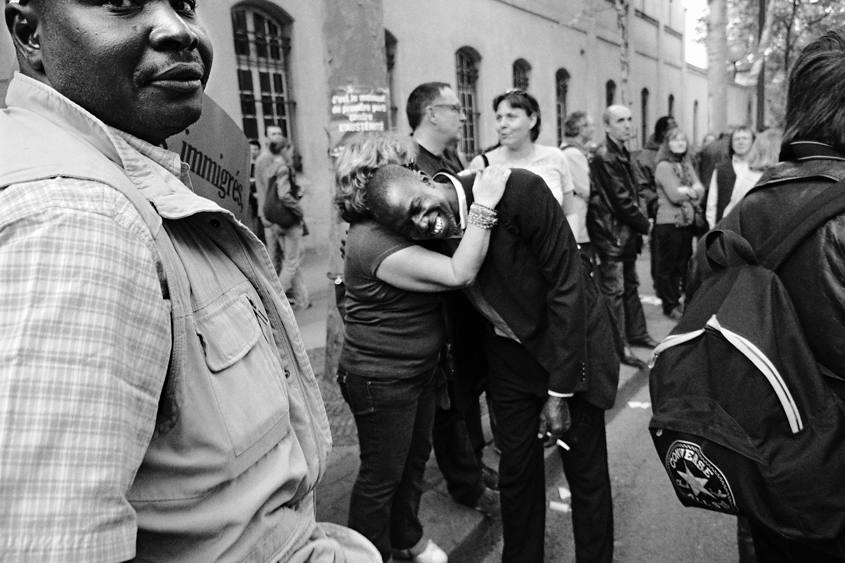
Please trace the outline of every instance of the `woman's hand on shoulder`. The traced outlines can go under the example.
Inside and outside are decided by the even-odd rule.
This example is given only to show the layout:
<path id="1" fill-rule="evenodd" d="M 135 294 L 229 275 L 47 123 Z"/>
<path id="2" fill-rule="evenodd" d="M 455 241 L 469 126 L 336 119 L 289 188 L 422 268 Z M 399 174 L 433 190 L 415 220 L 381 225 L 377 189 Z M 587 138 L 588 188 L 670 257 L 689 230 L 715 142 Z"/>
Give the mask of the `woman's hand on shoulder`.
<path id="1" fill-rule="evenodd" d="M 503 195 L 507 181 L 511 173 L 511 169 L 498 166 L 490 166 L 475 175 L 473 187 L 473 194 L 475 202 L 490 208 L 495 208 Z"/>

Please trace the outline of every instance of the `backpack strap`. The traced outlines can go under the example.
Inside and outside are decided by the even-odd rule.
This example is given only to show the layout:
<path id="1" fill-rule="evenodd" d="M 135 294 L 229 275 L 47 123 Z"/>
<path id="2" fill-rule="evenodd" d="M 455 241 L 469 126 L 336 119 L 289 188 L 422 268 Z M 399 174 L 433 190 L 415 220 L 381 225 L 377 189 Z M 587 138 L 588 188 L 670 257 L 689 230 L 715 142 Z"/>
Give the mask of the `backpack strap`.
<path id="1" fill-rule="evenodd" d="M 803 206 L 771 236 L 760 247 L 756 253 L 758 257 L 765 257 L 760 260 L 761 265 L 773 271 L 777 269 L 780 265 L 797 247 L 807 236 L 819 228 L 832 218 L 845 213 L 845 180 L 841 180 L 828 187 Z"/>
<path id="2" fill-rule="evenodd" d="M 489 165 L 489 161 L 487 155 L 482 153 L 482 155 L 481 155 L 484 166 L 484 168 L 487 168 Z"/>

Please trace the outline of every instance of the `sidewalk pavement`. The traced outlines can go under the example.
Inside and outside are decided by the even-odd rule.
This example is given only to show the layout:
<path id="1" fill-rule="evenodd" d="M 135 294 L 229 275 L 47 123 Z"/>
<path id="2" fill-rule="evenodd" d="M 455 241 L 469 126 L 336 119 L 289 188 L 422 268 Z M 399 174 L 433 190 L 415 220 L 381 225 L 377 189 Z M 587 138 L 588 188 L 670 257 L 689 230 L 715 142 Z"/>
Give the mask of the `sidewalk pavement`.
<path id="1" fill-rule="evenodd" d="M 350 493 L 359 467 L 357 433 L 353 417 L 342 397 L 333 374 L 325 373 L 326 318 L 331 284 L 326 275 L 328 268 L 327 258 L 308 252 L 303 262 L 303 274 L 311 295 L 312 307 L 296 313 L 298 325 L 321 390 L 330 423 L 333 439 L 333 449 L 326 473 L 317 490 L 317 520 L 346 525 Z M 500 520 L 485 518 L 479 511 L 454 503 L 447 493 L 445 482 L 432 456 L 427 465 L 420 514 L 426 532 L 449 556 L 452 562 L 480 561 L 479 551 L 501 534 Z M 676 324 L 664 316 L 654 294 L 649 269 L 649 257 L 647 248 L 637 261 L 637 269 L 640 279 L 640 293 L 650 333 L 657 341 L 662 340 Z M 621 369 L 617 405 L 624 403 L 647 382 L 648 371 L 622 365 Z M 546 451 L 547 482 L 561 478 L 561 463 L 552 448 Z M 491 446 L 485 451 L 485 462 L 495 468 L 499 461 Z M 485 433 L 490 444 L 491 439 L 485 401 L 481 401 Z M 647 362 L 652 351 L 634 347 L 635 355 Z"/>

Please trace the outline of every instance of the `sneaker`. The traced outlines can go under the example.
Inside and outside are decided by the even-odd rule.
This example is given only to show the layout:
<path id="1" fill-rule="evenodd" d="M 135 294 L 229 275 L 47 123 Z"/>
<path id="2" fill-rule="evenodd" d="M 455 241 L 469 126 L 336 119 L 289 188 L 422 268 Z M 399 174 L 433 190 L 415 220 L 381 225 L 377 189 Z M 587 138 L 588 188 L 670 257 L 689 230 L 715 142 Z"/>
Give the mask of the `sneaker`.
<path id="1" fill-rule="evenodd" d="M 486 488 L 475 504 L 474 508 L 489 518 L 494 518 L 500 515 L 501 511 L 500 504 L 500 496 L 498 492 L 490 489 L 491 488 Z"/>
<path id="2" fill-rule="evenodd" d="M 410 549 L 400 550 L 395 550 L 393 554 L 395 559 L 409 560 L 418 563 L 448 563 L 448 558 L 445 552 L 437 546 L 434 542 L 429 539 L 424 551 L 416 555 L 412 554 Z"/>

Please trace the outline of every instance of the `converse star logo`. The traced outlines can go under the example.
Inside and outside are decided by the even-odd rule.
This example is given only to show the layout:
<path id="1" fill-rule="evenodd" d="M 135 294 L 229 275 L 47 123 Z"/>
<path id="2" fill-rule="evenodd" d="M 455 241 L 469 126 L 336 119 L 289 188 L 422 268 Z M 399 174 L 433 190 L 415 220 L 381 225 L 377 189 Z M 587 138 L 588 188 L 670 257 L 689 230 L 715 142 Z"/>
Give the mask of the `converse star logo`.
<path id="1" fill-rule="evenodd" d="M 691 442 L 677 440 L 671 444 L 666 453 L 666 469 L 673 483 L 675 489 L 684 504 L 732 514 L 738 513 L 732 491 L 729 483 L 720 469 L 704 455 L 699 445 Z"/>

